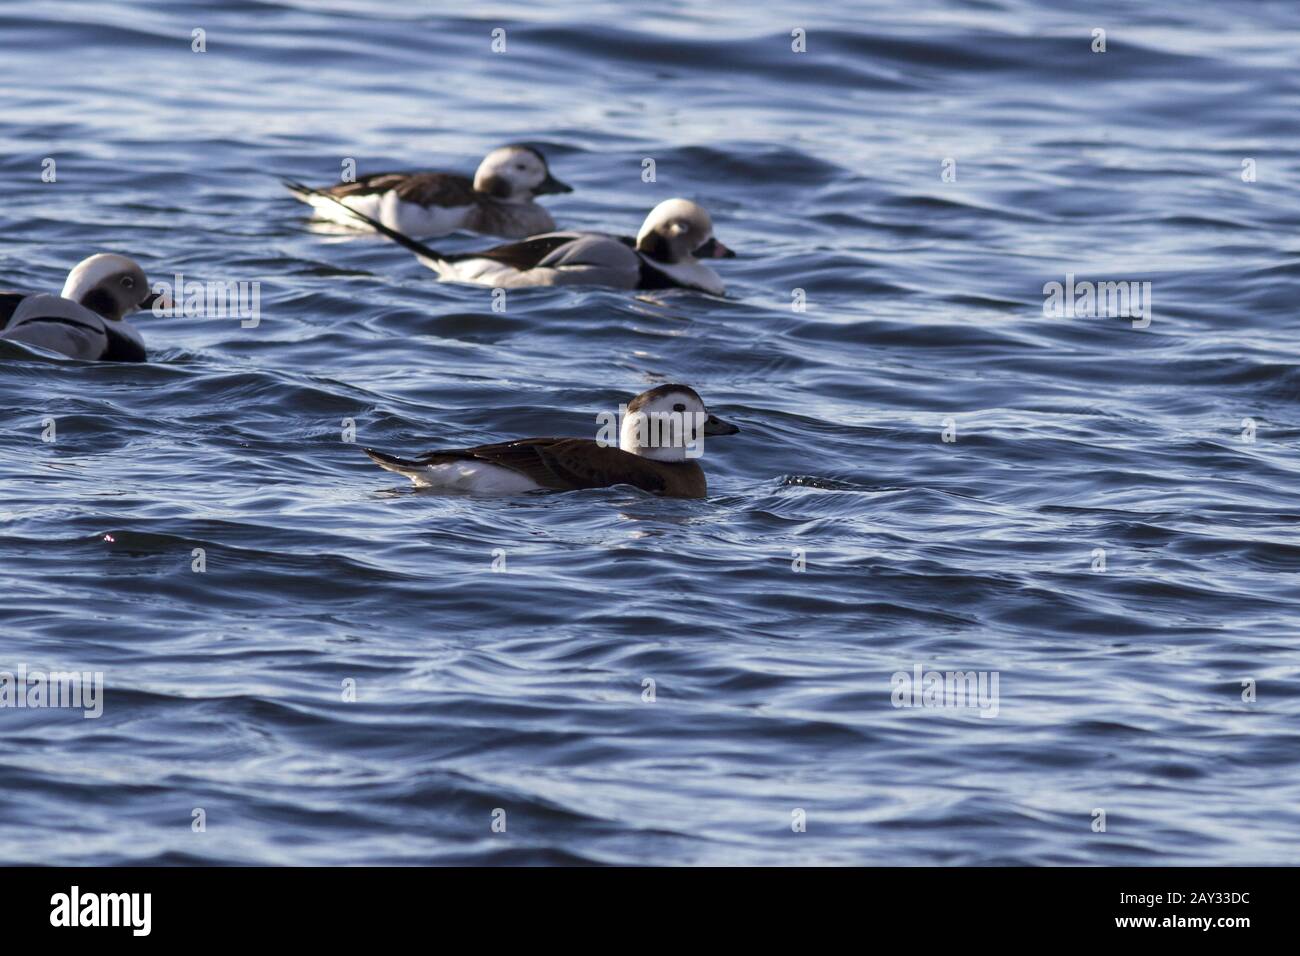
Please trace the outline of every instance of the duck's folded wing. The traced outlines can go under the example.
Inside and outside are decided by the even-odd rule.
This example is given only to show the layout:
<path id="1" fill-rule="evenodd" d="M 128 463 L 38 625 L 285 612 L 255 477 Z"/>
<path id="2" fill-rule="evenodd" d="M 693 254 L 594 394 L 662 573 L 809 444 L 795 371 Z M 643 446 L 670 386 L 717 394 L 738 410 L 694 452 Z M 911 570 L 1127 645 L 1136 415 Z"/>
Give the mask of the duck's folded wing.
<path id="1" fill-rule="evenodd" d="M 584 234 L 572 232 L 557 232 L 538 235 L 516 242 L 496 246 L 486 250 L 449 255 L 445 257 L 447 261 L 461 261 L 473 259 L 489 259 L 522 272 L 538 267 L 559 251 L 579 241 Z"/>
<path id="2" fill-rule="evenodd" d="M 483 200 L 485 196 L 474 189 L 472 180 L 464 176 L 441 173 L 426 173 L 408 176 L 403 183 L 396 188 L 396 194 L 401 200 L 421 205 L 436 205 L 446 207 L 466 206 Z"/>
<path id="3" fill-rule="evenodd" d="M 615 237 L 597 233 L 581 233 L 576 239 L 557 249 L 538 264 L 544 267 L 557 268 L 575 266 L 590 266 L 603 268 L 636 271 L 639 267 L 639 259 L 634 250 Z"/>
<path id="4" fill-rule="evenodd" d="M 109 346 L 109 336 L 102 318 L 79 304 L 55 295 L 42 294 L 25 297 L 12 314 L 0 338 L 24 343 L 57 352 L 76 359 L 96 360 L 104 355 Z"/>
<path id="5" fill-rule="evenodd" d="M 416 459 L 422 464 L 437 464 L 450 461 L 472 459 L 508 468 L 527 477 L 542 487 L 554 490 L 591 489 L 623 484 L 631 485 L 653 493 L 663 492 L 666 488 L 663 477 L 653 469 L 645 468 L 642 460 L 613 446 L 603 446 L 590 439 L 566 438 L 535 438 L 447 451 L 431 452 Z"/>
<path id="6" fill-rule="evenodd" d="M 636 252 L 615 237 L 597 233 L 570 233 L 567 241 L 556 244 L 530 267 L 547 271 L 554 284 L 585 284 L 602 285 L 620 288 L 636 288 L 640 275 L 640 260 Z M 527 242 L 534 243 L 546 237 L 535 237 Z"/>
<path id="7" fill-rule="evenodd" d="M 336 197 L 365 196 L 392 191 L 402 201 L 424 206 L 434 205 L 446 207 L 454 207 L 472 205 L 484 197 L 473 189 L 473 181 L 457 174 L 432 173 L 378 173 L 363 177 L 352 183 L 341 183 L 322 191 Z"/>

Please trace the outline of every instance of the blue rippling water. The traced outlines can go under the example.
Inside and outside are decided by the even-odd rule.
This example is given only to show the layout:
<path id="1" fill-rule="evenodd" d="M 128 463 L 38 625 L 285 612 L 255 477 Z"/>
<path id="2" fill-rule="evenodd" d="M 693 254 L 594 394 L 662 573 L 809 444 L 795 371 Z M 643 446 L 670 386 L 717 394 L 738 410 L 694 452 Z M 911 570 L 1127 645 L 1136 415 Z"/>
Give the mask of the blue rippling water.
<path id="1" fill-rule="evenodd" d="M 100 250 L 134 254 L 154 277 L 260 281 L 262 321 L 141 317 L 149 366 L 76 363 L 0 345 L 0 667 L 104 672 L 103 717 L 68 710 L 0 709 L 0 845 L 4 862 L 115 863 L 1234 864 L 1295 862 L 1300 820 L 1300 536 L 1297 292 L 1300 288 L 1300 13 L 1292 3 L 1152 5 L 933 0 L 795 8 L 777 3 L 506 4 L 47 2 L 0 6 L 0 265 L 5 286 L 56 291 L 71 263 Z M 381 239 L 319 236 L 276 176 L 333 182 L 347 156 L 367 170 L 472 167 L 491 146 L 536 142 L 575 192 L 547 202 L 562 225 L 632 232 L 653 203 L 680 194 L 704 204 L 737 259 L 720 263 L 729 297 L 558 289 L 513 292 L 502 314 L 481 288 L 438 285 L 410 255 Z M 689 382 L 743 433 L 709 444 L 707 500 L 661 500 L 627 489 L 483 500 L 418 493 L 359 454 L 360 443 L 400 451 L 537 434 L 592 435 L 594 415 L 663 380 Z M 1151 323 L 1044 314 L 1045 283 L 1084 280 L 1150 281 Z M 997 674 L 998 712 L 893 706 L 894 674 L 916 669 Z"/>

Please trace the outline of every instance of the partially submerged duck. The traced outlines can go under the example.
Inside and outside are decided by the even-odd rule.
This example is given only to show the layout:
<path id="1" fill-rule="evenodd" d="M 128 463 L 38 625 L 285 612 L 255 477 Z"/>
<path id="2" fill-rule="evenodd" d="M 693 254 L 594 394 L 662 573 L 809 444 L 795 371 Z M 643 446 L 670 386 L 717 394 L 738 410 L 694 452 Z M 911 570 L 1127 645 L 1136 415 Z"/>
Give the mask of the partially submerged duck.
<path id="1" fill-rule="evenodd" d="M 696 459 L 702 454 L 704 437 L 737 434 L 740 428 L 709 413 L 696 391 L 686 385 L 664 384 L 641 393 L 629 403 L 619 429 L 618 447 L 583 438 L 530 438 L 464 448 L 434 450 L 407 459 L 365 448 L 365 452 L 381 467 L 409 478 L 417 486 L 441 491 L 487 495 L 508 495 L 542 490 L 563 491 L 630 485 L 650 493 L 667 497 L 700 498 L 707 496 L 707 479 Z"/>

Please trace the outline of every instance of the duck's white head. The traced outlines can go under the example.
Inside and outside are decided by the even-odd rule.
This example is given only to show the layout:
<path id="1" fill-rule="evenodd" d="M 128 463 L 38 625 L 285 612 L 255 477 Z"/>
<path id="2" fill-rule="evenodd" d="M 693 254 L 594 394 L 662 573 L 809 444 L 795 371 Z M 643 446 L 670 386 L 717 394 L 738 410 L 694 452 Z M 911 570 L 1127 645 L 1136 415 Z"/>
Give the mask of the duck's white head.
<path id="1" fill-rule="evenodd" d="M 537 195 L 572 192 L 572 188 L 551 176 L 545 157 L 537 149 L 522 145 L 507 145 L 494 150 L 487 155 L 477 169 L 474 179 L 474 189 L 503 202 L 527 202 Z"/>
<path id="2" fill-rule="evenodd" d="M 734 257 L 734 253 L 713 237 L 713 226 L 709 214 L 700 206 L 689 200 L 677 198 L 661 202 L 647 215 L 637 236 L 636 247 L 642 254 L 658 262 L 669 265 L 702 259 Z"/>
<path id="3" fill-rule="evenodd" d="M 97 313 L 107 320 L 116 321 L 140 309 L 151 307 L 157 297 L 151 293 L 148 281 L 142 267 L 132 259 L 118 254 L 103 253 L 94 255 L 77 264 L 70 272 L 61 293 L 62 297 L 72 300 Z"/>
<path id="4" fill-rule="evenodd" d="M 663 462 L 682 462 L 690 458 L 700 457 L 703 451 L 703 437 L 736 434 L 739 428 L 710 414 L 698 394 L 688 386 L 677 384 L 664 384 L 639 394 L 627 406 L 620 428 L 619 449 L 629 453 Z"/>

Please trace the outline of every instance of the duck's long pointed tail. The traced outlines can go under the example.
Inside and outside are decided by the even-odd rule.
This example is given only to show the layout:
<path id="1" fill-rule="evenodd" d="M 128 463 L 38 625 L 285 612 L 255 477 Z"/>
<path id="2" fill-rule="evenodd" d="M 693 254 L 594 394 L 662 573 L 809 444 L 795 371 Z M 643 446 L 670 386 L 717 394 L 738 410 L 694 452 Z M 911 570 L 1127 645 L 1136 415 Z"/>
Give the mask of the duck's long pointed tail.
<path id="1" fill-rule="evenodd" d="M 297 181 L 282 177 L 279 179 L 283 185 L 300 200 L 306 202 L 311 202 L 310 197 L 319 192 Z"/>
<path id="2" fill-rule="evenodd" d="M 329 200 L 348 212 L 352 217 L 367 224 L 375 230 L 393 241 L 407 248 L 421 258 L 434 262 L 441 262 L 446 260 L 445 256 L 429 246 L 405 234 L 354 208 L 333 195 L 284 178 L 284 185 L 301 198 L 310 195 Z"/>
<path id="3" fill-rule="evenodd" d="M 386 454 L 369 448 L 362 449 L 370 458 L 384 469 L 408 476 L 412 473 L 421 471 L 425 466 L 416 461 Z"/>

